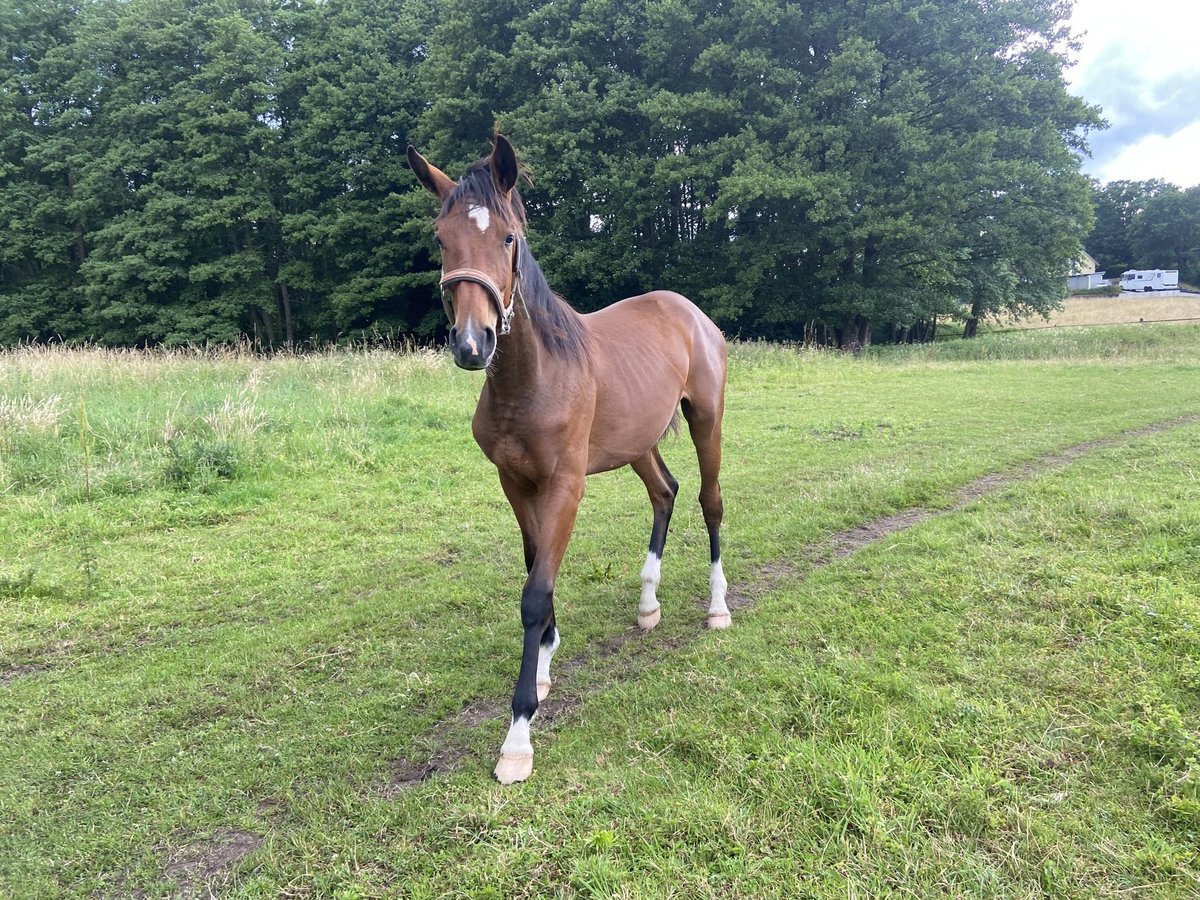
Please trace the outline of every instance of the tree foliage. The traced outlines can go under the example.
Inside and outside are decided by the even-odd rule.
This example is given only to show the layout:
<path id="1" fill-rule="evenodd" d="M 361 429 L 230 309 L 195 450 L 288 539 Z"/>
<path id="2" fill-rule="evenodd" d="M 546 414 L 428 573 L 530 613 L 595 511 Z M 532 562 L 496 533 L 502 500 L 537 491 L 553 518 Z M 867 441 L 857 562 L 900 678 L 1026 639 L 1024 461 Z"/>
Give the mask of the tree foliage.
<path id="1" fill-rule="evenodd" d="M 1147 200 L 1171 186 L 1160 180 L 1136 181 L 1118 180 L 1102 185 L 1092 182 L 1092 200 L 1095 211 L 1095 221 L 1093 229 L 1085 239 L 1085 247 L 1097 263 L 1099 269 L 1116 274 L 1134 267 L 1135 255 L 1130 240 L 1130 229 L 1134 219 L 1145 207 Z"/>
<path id="2" fill-rule="evenodd" d="M 1200 284 L 1200 185 L 1182 191 L 1173 187 L 1165 190 L 1148 199 L 1140 213 L 1134 217 L 1129 230 L 1131 247 L 1140 266 L 1146 268 L 1177 268 L 1184 282 L 1194 285 Z"/>
<path id="3" fill-rule="evenodd" d="M 411 140 L 452 173 L 483 153 L 495 125 L 509 133 L 530 164 L 531 240 L 555 286 L 585 311 L 656 286 L 690 295 L 729 332 L 779 338 L 815 337 L 846 346 L 924 334 L 933 316 L 1047 311 L 1061 295 L 1066 269 L 1092 223 L 1087 181 L 1079 174 L 1080 134 L 1099 123 L 1097 111 L 1067 93 L 1063 79 L 1064 9 L 1056 0 L 732 0 L 571 0 L 534 4 L 509 0 L 80 0 L 50 0 L 0 10 L 6 67 L 0 85 L 0 204 L 6 229 L 0 249 L 0 342 L 59 338 L 121 344 L 170 344 L 250 337 L 272 345 L 382 328 L 429 337 L 442 328 L 427 199 L 415 188 L 400 151 Z"/>
<path id="4" fill-rule="evenodd" d="M 1191 285 L 1200 284 L 1200 185 L 1183 191 L 1174 185 L 1158 179 L 1145 181 L 1115 181 L 1102 185 L 1092 183 L 1092 197 L 1096 212 L 1095 224 L 1084 244 L 1101 268 L 1113 276 L 1131 268 L 1163 268 L 1178 269 L 1183 280 Z"/>

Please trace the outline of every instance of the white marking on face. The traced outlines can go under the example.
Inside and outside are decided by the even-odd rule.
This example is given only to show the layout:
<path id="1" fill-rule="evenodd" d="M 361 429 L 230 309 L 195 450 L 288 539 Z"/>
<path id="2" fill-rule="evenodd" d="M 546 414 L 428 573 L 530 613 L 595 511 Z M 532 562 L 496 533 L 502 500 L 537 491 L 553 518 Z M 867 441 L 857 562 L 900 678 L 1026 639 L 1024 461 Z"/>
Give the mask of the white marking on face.
<path id="1" fill-rule="evenodd" d="M 481 206 L 471 206 L 468 212 L 468 216 L 476 225 L 482 233 L 486 233 L 490 224 L 490 214 L 488 208 Z"/>
<path id="2" fill-rule="evenodd" d="M 513 720 L 504 743 L 501 749 L 501 754 L 533 754 L 530 738 L 530 724 L 528 719 L 520 718 Z"/>
<path id="3" fill-rule="evenodd" d="M 466 341 L 473 356 L 479 353 L 477 344 L 473 337 L 469 333 L 466 337 Z"/>
<path id="4" fill-rule="evenodd" d="M 660 607 L 656 597 L 656 591 L 661 579 L 661 559 L 651 551 L 647 555 L 645 563 L 641 573 L 642 590 L 639 605 L 639 612 L 645 615 L 651 613 Z"/>

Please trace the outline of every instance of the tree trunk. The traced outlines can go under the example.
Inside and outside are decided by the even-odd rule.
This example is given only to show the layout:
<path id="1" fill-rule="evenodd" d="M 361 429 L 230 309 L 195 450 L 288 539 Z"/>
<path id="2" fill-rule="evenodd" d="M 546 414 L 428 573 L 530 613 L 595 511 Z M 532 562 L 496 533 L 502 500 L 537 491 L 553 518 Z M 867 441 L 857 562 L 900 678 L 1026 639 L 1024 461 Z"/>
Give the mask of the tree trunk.
<path id="1" fill-rule="evenodd" d="M 968 318 L 965 323 L 963 337 L 965 339 L 974 338 L 977 333 L 978 324 L 983 312 L 979 302 L 975 301 L 972 305 Z"/>
<path id="2" fill-rule="evenodd" d="M 289 293 L 286 283 L 281 282 L 278 284 L 279 290 L 280 303 L 283 312 L 286 346 L 290 349 L 294 348 L 295 340 L 295 336 L 291 302 Z"/>
<path id="3" fill-rule="evenodd" d="M 275 335 L 273 321 L 270 313 L 260 308 L 255 310 L 257 316 L 256 327 L 256 334 L 260 321 L 262 332 L 266 341 L 265 345 L 269 348 L 274 346 L 275 342 Z"/>
<path id="4" fill-rule="evenodd" d="M 870 339 L 870 321 L 859 315 L 848 315 L 844 318 L 842 326 L 836 329 L 839 348 L 845 351 L 855 353 L 860 352 Z"/>

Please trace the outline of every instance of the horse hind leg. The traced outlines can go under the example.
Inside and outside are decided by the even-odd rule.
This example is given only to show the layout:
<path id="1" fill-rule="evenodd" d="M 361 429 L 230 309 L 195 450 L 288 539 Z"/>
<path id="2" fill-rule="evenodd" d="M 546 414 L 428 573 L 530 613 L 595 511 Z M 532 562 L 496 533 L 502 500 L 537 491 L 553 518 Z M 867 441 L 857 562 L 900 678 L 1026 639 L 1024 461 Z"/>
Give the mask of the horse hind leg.
<path id="1" fill-rule="evenodd" d="M 721 460 L 721 431 L 722 403 L 718 395 L 717 402 L 710 407 L 685 398 L 682 402 L 682 408 L 697 453 L 701 478 L 700 502 L 710 541 L 710 603 L 707 615 L 708 626 L 713 629 L 723 629 L 731 626 L 731 617 L 726 601 L 727 584 L 721 560 L 720 530 L 723 518 L 723 503 L 719 479 Z"/>
<path id="2" fill-rule="evenodd" d="M 641 574 L 641 594 L 638 610 L 638 625 L 644 631 L 650 631 L 659 623 L 661 615 L 660 606 L 656 593 L 661 577 L 661 561 L 668 529 L 678 489 L 678 485 L 656 448 L 630 465 L 643 481 L 647 489 L 653 510 L 653 523 L 647 556 Z"/>

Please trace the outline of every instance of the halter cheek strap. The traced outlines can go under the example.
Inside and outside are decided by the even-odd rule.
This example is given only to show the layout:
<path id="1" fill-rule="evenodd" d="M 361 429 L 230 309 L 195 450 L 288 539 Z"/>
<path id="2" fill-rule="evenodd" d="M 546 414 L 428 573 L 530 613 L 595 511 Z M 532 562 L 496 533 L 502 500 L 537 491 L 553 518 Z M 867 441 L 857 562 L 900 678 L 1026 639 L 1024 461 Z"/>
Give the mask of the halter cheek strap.
<path id="1" fill-rule="evenodd" d="M 500 315 L 500 335 L 509 335 L 515 310 L 515 302 L 519 284 L 520 274 L 518 259 L 519 238 L 514 243 L 512 270 L 514 277 L 512 291 L 506 305 L 501 288 L 489 275 L 481 270 L 465 267 L 443 273 L 439 283 L 442 302 L 448 319 L 453 319 L 450 301 L 447 295 L 447 288 L 456 283 L 464 281 L 475 283 L 484 287 L 495 303 Z"/>

